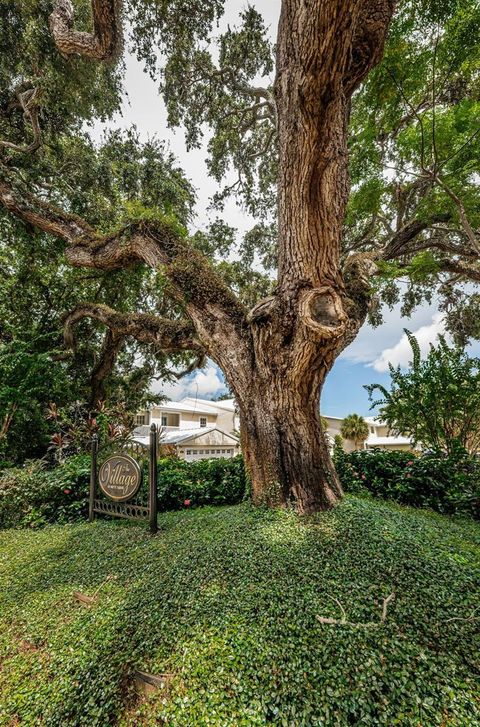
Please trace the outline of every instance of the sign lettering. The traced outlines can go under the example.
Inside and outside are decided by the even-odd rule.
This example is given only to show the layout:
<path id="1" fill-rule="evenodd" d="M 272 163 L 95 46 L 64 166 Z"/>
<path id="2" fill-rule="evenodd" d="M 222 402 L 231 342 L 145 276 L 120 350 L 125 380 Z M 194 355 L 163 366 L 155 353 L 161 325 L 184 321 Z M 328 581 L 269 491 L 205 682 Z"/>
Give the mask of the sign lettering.
<path id="1" fill-rule="evenodd" d="M 115 455 L 106 459 L 101 466 L 99 470 L 98 477 L 99 484 L 101 489 L 107 497 L 118 502 L 129 500 L 135 495 L 141 485 L 142 475 L 142 471 L 137 461 L 128 455 Z"/>

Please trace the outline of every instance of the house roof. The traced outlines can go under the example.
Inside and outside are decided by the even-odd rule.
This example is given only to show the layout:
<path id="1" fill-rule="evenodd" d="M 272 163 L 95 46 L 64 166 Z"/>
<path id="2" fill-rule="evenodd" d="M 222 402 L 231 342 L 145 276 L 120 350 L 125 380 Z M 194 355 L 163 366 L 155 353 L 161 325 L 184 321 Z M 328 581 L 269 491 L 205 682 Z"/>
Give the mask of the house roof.
<path id="1" fill-rule="evenodd" d="M 366 446 L 385 445 L 412 445 L 410 438 L 401 436 L 378 436 L 371 434 L 366 441 Z"/>
<path id="2" fill-rule="evenodd" d="M 369 424 L 372 425 L 381 426 L 385 426 L 385 422 L 384 422 L 380 419 L 378 417 L 370 416 L 368 417 L 364 417 L 365 421 Z"/>
<path id="3" fill-rule="evenodd" d="M 164 402 L 158 405 L 155 405 L 150 408 L 150 412 L 154 409 L 159 409 L 162 413 L 163 411 L 182 412 L 205 414 L 218 414 L 217 410 L 210 406 L 194 404 L 184 401 L 179 402 Z"/>
<path id="4" fill-rule="evenodd" d="M 217 402 L 212 402 L 216 408 L 224 409 L 225 410 L 234 412 L 236 408 L 235 400 L 232 398 L 233 399 L 228 399 L 216 401 Z"/>
<path id="5" fill-rule="evenodd" d="M 161 433 L 160 440 L 160 445 L 174 445 L 195 440 L 210 432 L 217 431 L 237 444 L 240 442 L 237 437 L 222 430 L 215 426 L 208 427 L 198 427 L 193 429 L 169 430 Z M 148 433 L 149 427 L 139 427 L 134 431 L 133 438 L 134 441 L 145 446 L 149 446 L 149 438 Z"/>
<path id="6" fill-rule="evenodd" d="M 198 410 L 198 406 L 204 407 L 207 409 L 211 409 L 213 413 L 218 413 L 218 409 L 234 412 L 235 410 L 235 402 L 234 398 L 225 400 L 214 401 L 193 397 L 186 397 L 179 403 L 183 404 L 183 403 L 196 406 Z"/>

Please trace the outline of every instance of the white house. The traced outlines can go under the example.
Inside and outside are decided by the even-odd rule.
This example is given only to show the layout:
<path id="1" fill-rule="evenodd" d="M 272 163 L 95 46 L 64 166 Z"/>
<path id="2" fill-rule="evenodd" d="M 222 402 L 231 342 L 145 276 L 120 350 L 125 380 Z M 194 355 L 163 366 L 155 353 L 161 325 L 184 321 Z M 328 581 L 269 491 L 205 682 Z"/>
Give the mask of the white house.
<path id="1" fill-rule="evenodd" d="M 160 446 L 173 447 L 178 456 L 188 461 L 200 459 L 224 457 L 231 458 L 240 452 L 240 443 L 238 435 L 240 424 L 238 412 L 233 399 L 213 401 L 186 396 L 181 402 L 166 402 L 136 414 L 136 427 L 133 440 L 145 446 L 149 444 L 149 428 L 152 423 L 156 424 L 160 432 Z M 365 417 L 369 429 L 369 437 L 361 446 L 366 449 L 413 450 L 413 446 L 409 438 L 391 435 L 386 424 L 372 417 Z M 341 434 L 342 418 L 321 414 L 327 423 L 326 436 L 331 449 L 336 436 Z M 354 441 L 343 439 L 343 448 L 348 452 L 355 450 Z"/>
<path id="2" fill-rule="evenodd" d="M 367 449 L 381 449 L 394 450 L 413 451 L 415 448 L 409 438 L 400 436 L 393 435 L 385 423 L 373 417 L 364 417 L 369 429 L 369 434 L 367 440 L 362 444 L 362 448 Z M 326 415 L 322 415 L 327 422 L 327 428 L 326 432 L 331 446 L 336 435 L 341 435 L 341 426 L 344 419 L 337 417 L 333 417 Z M 344 438 L 343 443 L 343 447 L 346 452 L 354 451 L 355 445 L 353 441 Z"/>
<path id="3" fill-rule="evenodd" d="M 212 409 L 216 412 L 217 418 L 216 422 L 218 427 L 229 432 L 240 432 L 240 420 L 238 411 L 234 399 L 226 399 L 213 402 L 213 401 L 191 397 L 187 397 L 182 401 L 190 404 L 198 406 L 208 407 Z"/>
<path id="4" fill-rule="evenodd" d="M 364 444 L 364 449 L 384 449 L 389 450 L 412 451 L 420 448 L 414 446 L 410 438 L 392 434 L 389 429 L 388 425 L 384 422 L 373 417 L 364 417 L 369 427 L 369 434 L 368 438 Z"/>
<path id="5" fill-rule="evenodd" d="M 160 431 L 160 446 L 173 447 L 179 457 L 188 461 L 210 458 L 231 458 L 240 452 L 239 438 L 236 433 L 238 429 L 238 417 L 232 400 L 217 402 L 192 398 L 186 398 L 179 402 L 166 402 L 136 413 L 136 426 L 133 435 L 134 441 L 145 446 L 149 445 L 149 428 L 154 422 Z"/>

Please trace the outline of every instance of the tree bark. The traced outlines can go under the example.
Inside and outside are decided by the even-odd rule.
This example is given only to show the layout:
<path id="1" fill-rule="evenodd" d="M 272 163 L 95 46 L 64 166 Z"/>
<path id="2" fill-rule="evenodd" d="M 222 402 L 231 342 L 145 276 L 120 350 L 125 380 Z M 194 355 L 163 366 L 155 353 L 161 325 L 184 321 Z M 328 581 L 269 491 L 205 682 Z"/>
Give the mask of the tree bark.
<path id="1" fill-rule="evenodd" d="M 249 390 L 247 407 L 240 407 L 242 450 L 251 479 L 252 497 L 255 504 L 273 507 L 292 506 L 300 513 L 307 514 L 332 507 L 341 498 L 343 493 L 330 457 L 324 433 L 321 425 L 317 391 L 303 392 L 286 388 L 285 382 L 278 378 L 269 382 L 257 381 Z"/>
<path id="2" fill-rule="evenodd" d="M 92 410 L 96 410 L 106 397 L 106 383 L 114 368 L 117 357 L 125 341 L 125 337 L 118 333 L 108 329 L 103 343 L 99 358 L 92 369 L 90 381 L 90 399 L 89 403 Z"/>

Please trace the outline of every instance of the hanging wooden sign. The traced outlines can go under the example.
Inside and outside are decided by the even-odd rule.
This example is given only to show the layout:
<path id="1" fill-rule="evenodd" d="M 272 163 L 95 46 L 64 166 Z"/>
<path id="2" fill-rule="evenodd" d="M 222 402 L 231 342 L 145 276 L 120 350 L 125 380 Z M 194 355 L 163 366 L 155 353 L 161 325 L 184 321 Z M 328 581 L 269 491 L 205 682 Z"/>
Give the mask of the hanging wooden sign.
<path id="1" fill-rule="evenodd" d="M 92 442 L 92 457 L 90 481 L 89 514 L 89 520 L 93 521 L 95 514 L 101 514 L 130 519 L 147 519 L 150 524 L 150 532 L 154 535 L 157 531 L 157 462 L 158 436 L 156 427 L 153 423 L 150 430 L 149 465 L 148 484 L 149 488 L 148 505 L 137 503 L 134 499 L 142 483 L 142 467 L 135 458 L 124 452 L 119 452 L 109 456 L 98 468 L 97 464 L 98 448 L 98 436 L 94 435 Z M 98 497 L 97 488 L 109 499 Z"/>

